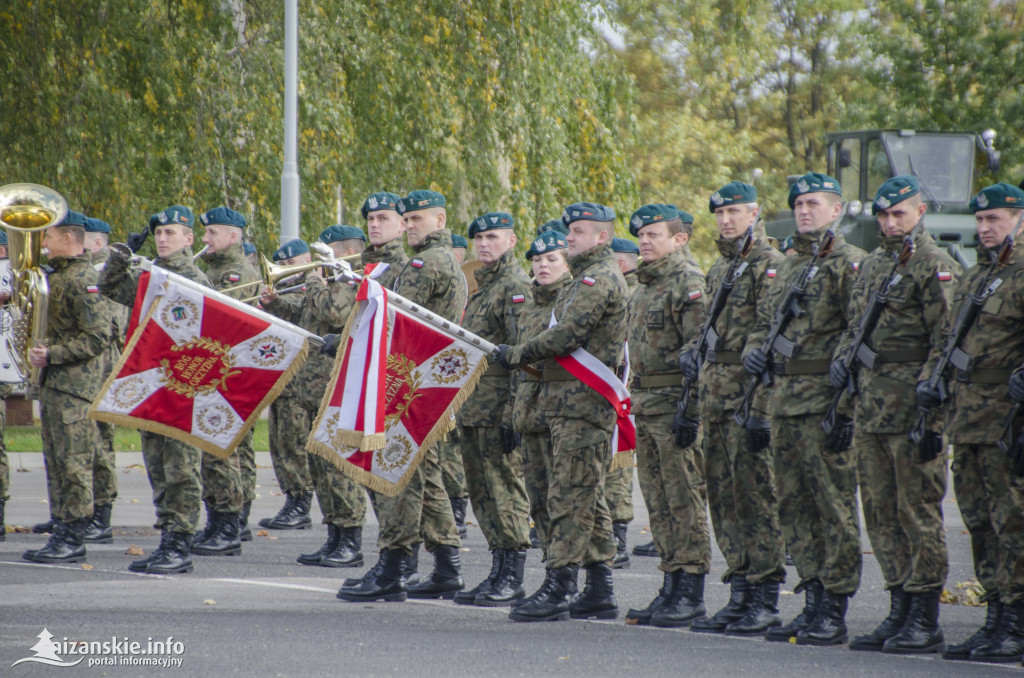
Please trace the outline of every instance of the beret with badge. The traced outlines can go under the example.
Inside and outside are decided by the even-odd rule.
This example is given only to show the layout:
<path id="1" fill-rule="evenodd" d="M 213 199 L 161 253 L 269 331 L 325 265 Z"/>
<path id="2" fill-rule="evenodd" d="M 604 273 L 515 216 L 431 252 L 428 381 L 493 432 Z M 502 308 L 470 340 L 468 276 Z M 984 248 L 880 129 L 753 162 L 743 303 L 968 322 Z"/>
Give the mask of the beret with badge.
<path id="1" fill-rule="evenodd" d="M 654 203 L 642 206 L 633 213 L 630 220 L 629 231 L 633 236 L 638 237 L 641 229 L 649 225 L 678 218 L 684 223 L 693 223 L 694 217 L 685 211 L 678 209 L 675 205 Z"/>
<path id="2" fill-rule="evenodd" d="M 613 252 L 618 253 L 639 255 L 639 248 L 637 244 L 630 240 L 616 237 L 612 241 L 611 246 Z"/>
<path id="3" fill-rule="evenodd" d="M 788 198 L 788 202 L 790 209 L 794 208 L 796 198 L 800 195 L 812 193 L 819 193 L 823 192 L 836 194 L 841 196 L 841 187 L 839 182 L 834 178 L 824 174 L 816 172 L 809 172 L 801 177 L 791 186 Z"/>
<path id="4" fill-rule="evenodd" d="M 179 205 L 173 205 L 151 216 L 149 222 L 150 231 L 155 233 L 155 229 L 159 226 L 164 225 L 181 225 L 193 230 L 195 220 L 192 211 L 187 207 Z"/>
<path id="5" fill-rule="evenodd" d="M 511 215 L 503 212 L 492 212 L 483 215 L 474 220 L 470 225 L 468 231 L 469 238 L 474 238 L 476 234 L 486 232 L 491 230 L 508 229 L 514 229 L 514 220 Z"/>
<path id="6" fill-rule="evenodd" d="M 543 231 L 532 243 L 525 256 L 529 260 L 538 255 L 543 253 L 567 248 L 567 243 L 562 233 L 554 230 Z"/>
<path id="7" fill-rule="evenodd" d="M 201 215 L 200 220 L 205 226 L 214 225 L 223 225 L 235 227 L 242 229 L 246 228 L 246 220 L 243 215 L 236 211 L 225 206 L 220 206 L 207 211 Z"/>
<path id="8" fill-rule="evenodd" d="M 880 186 L 872 203 L 872 214 L 876 214 L 881 210 L 885 210 L 918 194 L 922 190 L 918 181 L 913 175 L 898 175 L 887 180 Z"/>
<path id="9" fill-rule="evenodd" d="M 398 204 L 401 199 L 397 194 L 385 191 L 376 192 L 367 197 L 361 208 L 361 214 L 365 220 L 370 212 L 385 210 L 398 211 Z"/>
<path id="10" fill-rule="evenodd" d="M 972 212 L 1001 208 L 1020 209 L 1024 208 L 1024 191 L 1020 188 L 1004 182 L 1000 182 L 984 188 L 970 201 L 970 208 Z"/>
<path id="11" fill-rule="evenodd" d="M 546 231 L 552 230 L 567 235 L 568 233 L 568 229 L 562 221 L 561 219 L 554 219 L 536 227 L 536 235 L 540 235 Z"/>
<path id="12" fill-rule="evenodd" d="M 255 245 L 249 242 L 243 242 L 243 254 L 247 256 L 251 254 L 255 254 L 257 250 L 256 249 Z"/>
<path id="13" fill-rule="evenodd" d="M 577 221 L 612 222 L 615 218 L 616 214 L 612 208 L 592 202 L 577 202 L 566 207 L 563 211 L 561 218 L 563 225 L 567 227 Z"/>
<path id="14" fill-rule="evenodd" d="M 734 204 L 739 204 L 752 203 L 757 201 L 757 190 L 753 185 L 738 181 L 734 181 L 727 184 L 711 195 L 709 201 L 709 212 L 714 213 L 716 209 Z"/>
<path id="15" fill-rule="evenodd" d="M 285 259 L 289 259 L 310 252 L 309 248 L 306 242 L 300 239 L 294 239 L 285 243 L 274 252 L 272 256 L 273 261 L 277 262 Z"/>
<path id="16" fill-rule="evenodd" d="M 109 234 L 111 231 L 110 225 L 106 222 L 97 218 L 90 217 L 86 216 L 84 226 L 86 232 L 103 233 Z"/>
<path id="17" fill-rule="evenodd" d="M 364 232 L 359 228 L 347 225 L 338 225 L 337 224 L 324 229 L 319 236 L 319 240 L 326 244 L 352 239 L 357 239 L 365 242 L 366 238 Z"/>
<path id="18" fill-rule="evenodd" d="M 69 210 L 60 224 L 62 226 L 80 226 L 85 227 L 88 218 L 82 213 L 71 210 Z"/>
<path id="19" fill-rule="evenodd" d="M 416 190 L 398 201 L 397 208 L 398 213 L 403 215 L 415 211 L 439 207 L 446 207 L 446 202 L 445 197 L 440 193 L 429 190 Z"/>
<path id="20" fill-rule="evenodd" d="M 452 242 L 452 248 L 459 248 L 468 249 L 468 243 L 466 238 L 460 235 L 456 234 L 451 234 Z"/>

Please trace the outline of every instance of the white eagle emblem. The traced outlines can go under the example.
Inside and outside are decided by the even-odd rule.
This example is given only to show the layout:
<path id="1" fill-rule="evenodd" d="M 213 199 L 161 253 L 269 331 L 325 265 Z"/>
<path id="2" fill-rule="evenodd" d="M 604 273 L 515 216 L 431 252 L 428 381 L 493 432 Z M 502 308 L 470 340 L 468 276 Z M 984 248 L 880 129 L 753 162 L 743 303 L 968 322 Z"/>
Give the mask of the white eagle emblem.
<path id="1" fill-rule="evenodd" d="M 989 205 L 989 200 L 984 192 L 981 192 L 977 195 L 976 200 L 977 206 L 982 209 L 984 209 Z"/>
<path id="2" fill-rule="evenodd" d="M 711 202 L 716 205 L 720 206 L 724 204 L 724 200 L 722 196 L 721 196 L 719 192 L 716 192 L 711 195 Z"/>

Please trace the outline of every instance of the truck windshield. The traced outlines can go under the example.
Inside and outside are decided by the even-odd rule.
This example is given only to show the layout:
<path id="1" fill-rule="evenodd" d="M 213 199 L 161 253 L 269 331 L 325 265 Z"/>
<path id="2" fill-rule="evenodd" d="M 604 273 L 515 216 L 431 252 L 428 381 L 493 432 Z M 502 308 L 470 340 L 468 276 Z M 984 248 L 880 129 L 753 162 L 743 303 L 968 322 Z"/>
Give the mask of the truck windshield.
<path id="1" fill-rule="evenodd" d="M 967 203 L 972 195 L 972 171 L 974 164 L 974 139 L 969 136 L 943 135 L 920 133 L 910 136 L 901 136 L 896 133 L 883 133 L 883 139 L 893 164 L 895 174 L 915 174 L 938 203 L 950 202 Z"/>

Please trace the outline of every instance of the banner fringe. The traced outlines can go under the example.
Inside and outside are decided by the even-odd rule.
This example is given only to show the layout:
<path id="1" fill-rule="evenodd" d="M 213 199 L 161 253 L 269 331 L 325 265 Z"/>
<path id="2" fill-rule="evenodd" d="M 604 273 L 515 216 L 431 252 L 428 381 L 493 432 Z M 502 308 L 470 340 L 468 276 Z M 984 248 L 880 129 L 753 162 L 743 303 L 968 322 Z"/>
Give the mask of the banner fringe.
<path id="1" fill-rule="evenodd" d="M 609 466 L 609 471 L 614 471 L 626 468 L 633 468 L 635 465 L 634 454 L 634 450 L 624 450 L 614 454 Z"/>

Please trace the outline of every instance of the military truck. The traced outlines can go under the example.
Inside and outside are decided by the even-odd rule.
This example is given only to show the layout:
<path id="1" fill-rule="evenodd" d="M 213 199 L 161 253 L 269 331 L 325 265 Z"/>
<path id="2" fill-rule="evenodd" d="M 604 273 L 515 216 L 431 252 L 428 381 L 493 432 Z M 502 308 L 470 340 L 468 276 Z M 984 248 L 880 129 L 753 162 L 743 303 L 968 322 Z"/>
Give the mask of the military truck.
<path id="1" fill-rule="evenodd" d="M 976 260 L 975 248 L 978 244 L 974 219 L 969 208 L 970 201 L 980 187 L 975 185 L 981 172 L 995 173 L 999 167 L 999 153 L 994 147 L 995 132 L 989 129 L 981 133 L 878 129 L 831 133 L 827 135 L 827 173 L 837 178 L 842 186 L 846 211 L 840 228 L 848 241 L 867 251 L 874 249 L 878 241 L 878 227 L 871 210 L 872 201 L 881 183 L 896 175 L 915 175 L 922 186 L 922 194 L 929 208 L 924 221 L 932 236 L 966 267 Z M 785 209 L 770 217 L 766 224 L 768 234 L 782 241 L 796 231 L 792 210 Z M 801 175 L 789 177 L 790 185 Z"/>

